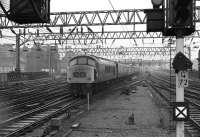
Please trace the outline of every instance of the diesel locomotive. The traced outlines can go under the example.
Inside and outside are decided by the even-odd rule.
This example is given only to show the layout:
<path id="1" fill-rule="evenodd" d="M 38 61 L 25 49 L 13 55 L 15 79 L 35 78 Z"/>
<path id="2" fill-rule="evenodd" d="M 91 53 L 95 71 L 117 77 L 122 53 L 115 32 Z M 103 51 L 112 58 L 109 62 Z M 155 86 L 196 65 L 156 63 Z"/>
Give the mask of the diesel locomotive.
<path id="1" fill-rule="evenodd" d="M 117 79 L 119 79 L 128 76 L 132 74 L 136 71 L 134 67 L 130 65 L 122 64 L 115 61 L 91 55 L 77 55 L 69 60 L 69 68 L 67 72 L 67 80 L 70 85 L 74 96 L 83 96 L 87 94 L 88 92 L 92 94 L 97 91 L 101 86 L 109 83 Z"/>

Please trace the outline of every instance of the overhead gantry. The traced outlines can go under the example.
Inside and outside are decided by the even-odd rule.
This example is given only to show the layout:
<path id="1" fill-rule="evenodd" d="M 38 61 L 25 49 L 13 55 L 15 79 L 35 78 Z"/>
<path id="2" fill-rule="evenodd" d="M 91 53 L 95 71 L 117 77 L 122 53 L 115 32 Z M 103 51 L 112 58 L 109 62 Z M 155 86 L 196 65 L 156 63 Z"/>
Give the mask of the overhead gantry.
<path id="1" fill-rule="evenodd" d="M 93 11 L 71 12 L 63 12 L 51 13 L 50 19 L 51 19 L 49 24 L 29 24 L 23 25 L 17 24 L 7 19 L 4 15 L 0 15 L 0 30 L 3 38 L 6 30 L 10 30 L 14 35 L 7 37 L 15 37 L 16 34 L 19 42 L 20 39 L 20 45 L 30 41 L 34 41 L 35 43 L 40 42 L 45 45 L 46 44 L 55 43 L 63 45 L 67 45 L 69 41 L 81 41 L 79 40 L 87 41 L 89 40 L 92 44 L 92 40 L 98 40 L 99 42 L 103 42 L 103 40 L 107 40 L 112 39 L 112 40 L 121 39 L 129 39 L 135 42 L 134 46 L 138 46 L 135 39 L 155 39 L 159 38 L 164 39 L 167 37 L 163 37 L 161 32 L 156 32 L 146 33 L 145 29 L 141 29 L 141 27 L 146 28 L 146 16 L 143 9 L 137 9 L 131 10 L 113 10 Z M 150 52 L 155 52 L 155 55 L 169 55 L 164 52 L 169 52 L 169 50 L 162 50 L 164 51 L 157 50 L 153 50 Z M 200 8 L 198 5 L 196 8 L 196 13 L 195 20 L 196 24 L 200 21 L 199 14 Z M 137 53 L 141 51 L 142 55 L 149 54 L 149 52 L 145 50 L 149 48 L 147 46 L 144 51 L 142 49 L 144 48 L 138 48 Z M 199 36 L 199 29 L 190 37 L 194 38 Z M 125 51 L 129 54 L 135 54 L 135 51 Z M 110 29 L 109 30 L 110 26 L 114 26 L 115 30 Z M 150 51 L 152 49 L 157 47 L 149 47 Z M 105 49 L 108 50 L 117 50 L 115 49 Z M 99 50 L 97 53 L 104 52 Z M 157 54 L 158 51 L 162 54 Z M 87 42 L 83 44 L 89 44 Z M 88 47 L 88 52 L 90 50 Z"/>
<path id="2" fill-rule="evenodd" d="M 124 56 L 124 57 L 128 55 L 129 56 L 169 56 L 170 54 L 170 49 L 172 54 L 175 54 L 175 48 L 165 47 L 133 47 L 109 48 L 96 47 L 92 48 L 66 48 L 65 50 L 68 52 L 87 54 L 95 55 L 112 56 Z"/>

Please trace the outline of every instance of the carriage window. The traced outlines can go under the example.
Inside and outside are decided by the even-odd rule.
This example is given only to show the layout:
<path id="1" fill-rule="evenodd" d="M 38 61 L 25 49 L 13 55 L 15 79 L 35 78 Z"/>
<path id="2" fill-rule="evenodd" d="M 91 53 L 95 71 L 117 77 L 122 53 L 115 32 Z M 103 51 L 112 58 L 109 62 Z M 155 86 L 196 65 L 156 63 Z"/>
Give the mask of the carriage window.
<path id="1" fill-rule="evenodd" d="M 72 66 L 77 64 L 77 59 L 75 59 L 70 62 L 70 66 Z"/>
<path id="2" fill-rule="evenodd" d="M 96 66 L 95 65 L 95 64 L 94 60 L 90 59 L 88 59 L 88 65 Z"/>
<path id="3" fill-rule="evenodd" d="M 87 58 L 81 57 L 83 58 L 78 58 L 78 64 L 83 64 L 81 65 L 87 64 Z"/>

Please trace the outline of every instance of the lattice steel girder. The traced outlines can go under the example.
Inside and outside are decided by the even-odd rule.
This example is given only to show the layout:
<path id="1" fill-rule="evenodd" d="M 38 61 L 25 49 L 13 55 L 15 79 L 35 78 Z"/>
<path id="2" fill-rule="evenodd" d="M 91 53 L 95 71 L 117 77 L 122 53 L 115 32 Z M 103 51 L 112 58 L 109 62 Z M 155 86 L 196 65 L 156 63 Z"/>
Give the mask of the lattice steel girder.
<path id="1" fill-rule="evenodd" d="M 107 32 L 103 32 L 105 33 L 100 32 L 88 33 L 90 32 L 78 33 L 66 33 L 61 35 L 58 33 L 40 33 L 38 37 L 36 33 L 31 33 L 28 35 L 25 36 L 30 36 L 32 37 L 28 39 L 32 40 L 33 38 L 33 40 L 37 38 L 39 40 L 78 40 L 95 39 L 126 39 L 143 38 L 163 38 L 163 37 L 161 32 L 155 32 L 147 33 L 144 31 L 126 31 L 128 32 L 122 31 L 111 31 Z"/>
<path id="2" fill-rule="evenodd" d="M 26 28 L 45 27 L 49 27 L 68 26 L 66 27 L 73 26 L 85 26 L 83 25 L 89 26 L 102 25 L 100 26 L 109 25 L 123 25 L 146 24 L 146 16 L 144 13 L 144 9 L 130 9 L 128 10 L 110 10 L 94 11 L 90 11 L 70 12 L 61 12 L 51 13 L 50 18 L 50 23 L 46 24 L 47 23 L 41 24 L 29 24 L 23 25 L 17 24 L 9 20 L 8 20 L 6 16 L 2 14 L 0 16 L 0 29 L 17 28 Z M 199 23 L 200 19 L 196 15 L 195 20 L 195 21 Z M 197 14 L 200 9 L 200 7 L 196 7 L 196 12 Z"/>
<path id="3" fill-rule="evenodd" d="M 145 56 L 169 56 L 170 54 L 170 48 L 168 47 L 126 47 L 122 48 L 66 48 L 66 52 L 72 52 L 76 54 L 81 53 L 85 53 L 95 55 L 107 56 L 112 55 L 119 55 L 124 56 L 128 55 Z M 175 48 L 171 48 L 171 54 L 174 55 L 176 51 Z"/>
<path id="4" fill-rule="evenodd" d="M 141 24 L 146 24 L 146 16 L 144 13 L 144 9 L 131 9 L 127 10 L 110 10 L 94 11 L 90 11 L 70 12 L 59 12 L 51 13 L 50 18 L 50 23 L 46 24 L 47 23 L 41 24 L 33 24 L 21 25 L 8 20 L 6 16 L 2 14 L 0 16 L 0 29 L 13 28 L 25 28 L 44 27 L 49 27 L 68 26 L 66 27 L 73 26 L 84 26 L 84 25 L 88 26 L 101 25 L 101 26 L 108 25 L 122 25 Z M 199 23 L 200 20 L 198 16 L 198 12 L 200 9 L 199 5 L 198 7 L 197 5 L 196 10 L 197 16 L 196 14 L 195 21 Z"/>
<path id="5" fill-rule="evenodd" d="M 105 33 L 100 32 L 88 33 L 90 32 L 78 33 L 66 33 L 62 35 L 61 35 L 58 33 L 40 33 L 38 37 L 36 33 L 29 33 L 28 35 L 24 35 L 28 38 L 29 38 L 29 41 L 37 39 L 38 40 L 84 40 L 101 39 L 133 39 L 138 38 L 136 39 L 153 38 L 166 38 L 164 37 L 163 37 L 161 32 L 154 32 L 146 33 L 146 31 L 126 31 L 128 32 L 122 31 L 111 31 L 107 32 L 103 32 Z M 199 38 L 199 36 L 200 30 L 196 30 L 193 34 L 194 35 L 187 36 L 188 38 L 192 37 L 193 38 Z"/>
<path id="6" fill-rule="evenodd" d="M 95 11 L 91 11 L 71 12 L 61 12 L 51 13 L 50 17 L 51 19 L 49 24 L 43 23 L 45 24 L 34 24 L 20 25 L 13 22 L 7 19 L 5 15 L 0 15 L 0 29 L 7 28 L 27 28 L 38 27 L 42 27 L 49 26 L 47 27 L 66 26 L 80 26 L 87 25 L 85 26 L 98 25 L 123 25 L 140 24 L 144 24 L 146 19 L 146 17 L 144 14 L 143 9 L 137 9 L 135 10 L 109 10 Z"/>

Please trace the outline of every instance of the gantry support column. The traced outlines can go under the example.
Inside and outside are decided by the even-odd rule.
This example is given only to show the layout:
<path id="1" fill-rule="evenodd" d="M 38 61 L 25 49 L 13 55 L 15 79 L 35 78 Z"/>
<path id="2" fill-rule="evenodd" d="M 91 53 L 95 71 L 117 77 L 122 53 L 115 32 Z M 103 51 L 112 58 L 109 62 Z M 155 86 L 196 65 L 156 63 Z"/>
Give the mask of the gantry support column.
<path id="1" fill-rule="evenodd" d="M 16 66 L 15 70 L 16 72 L 20 72 L 20 34 L 16 34 Z"/>

